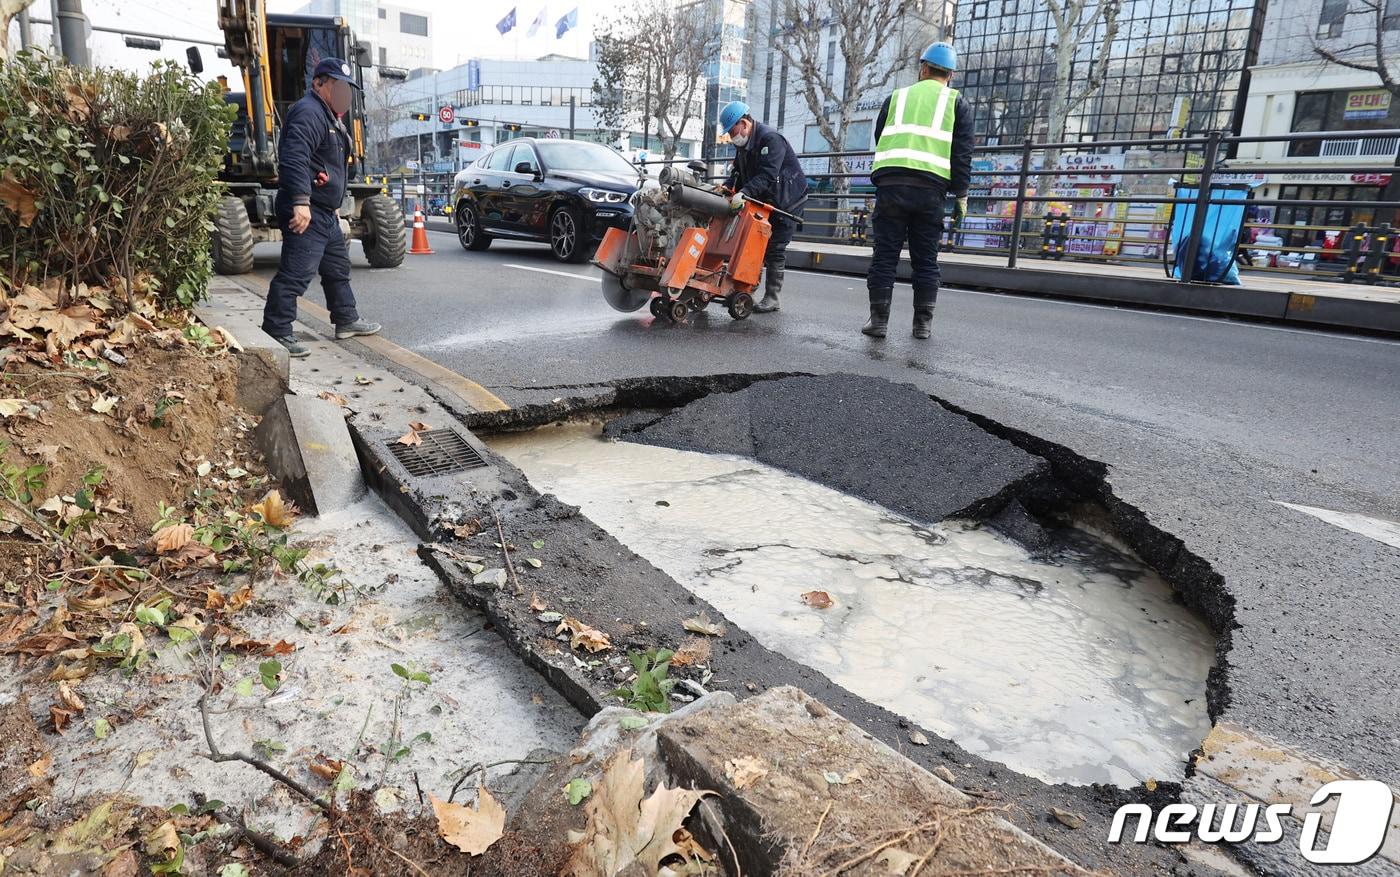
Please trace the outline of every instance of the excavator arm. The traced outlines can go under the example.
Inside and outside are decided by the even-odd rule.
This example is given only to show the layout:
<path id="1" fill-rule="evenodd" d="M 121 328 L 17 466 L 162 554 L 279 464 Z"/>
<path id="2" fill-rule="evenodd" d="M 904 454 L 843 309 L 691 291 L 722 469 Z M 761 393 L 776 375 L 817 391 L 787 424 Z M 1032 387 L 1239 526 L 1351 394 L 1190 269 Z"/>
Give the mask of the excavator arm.
<path id="1" fill-rule="evenodd" d="M 249 123 L 252 129 L 252 151 L 248 157 L 255 172 L 275 172 L 276 164 L 275 146 L 271 135 L 274 125 L 272 87 L 267 50 L 266 10 L 264 0 L 218 0 L 219 25 L 225 36 L 225 46 L 230 62 L 239 67 L 243 73 Z"/>

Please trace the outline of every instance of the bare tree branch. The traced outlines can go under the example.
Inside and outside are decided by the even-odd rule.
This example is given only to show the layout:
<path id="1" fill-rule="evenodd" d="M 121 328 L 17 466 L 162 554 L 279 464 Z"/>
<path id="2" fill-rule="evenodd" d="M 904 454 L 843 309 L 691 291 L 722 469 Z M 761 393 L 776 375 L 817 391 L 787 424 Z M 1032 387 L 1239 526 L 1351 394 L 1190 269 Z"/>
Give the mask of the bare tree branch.
<path id="1" fill-rule="evenodd" d="M 606 127 L 621 135 L 623 129 L 643 115 L 654 121 L 666 158 L 674 157 L 686 132 L 703 114 L 703 101 L 698 99 L 704 86 L 703 68 L 711 56 L 716 32 L 712 24 L 692 8 L 683 8 L 665 0 L 633 0 L 598 29 L 599 75 L 593 86 L 600 108 L 600 118 Z"/>
<path id="2" fill-rule="evenodd" d="M 767 0 L 781 25 L 771 37 L 772 48 L 790 68 L 809 113 L 823 139 L 836 151 L 843 151 L 860 100 L 887 92 L 897 72 L 911 63 L 911 59 L 891 50 L 899 45 L 903 16 L 911 7 L 910 0 L 870 3 L 865 0 Z M 832 172 L 844 175 L 849 168 L 844 157 L 832 159 Z M 849 190 L 849 179 L 835 176 L 832 187 L 839 194 Z M 826 45 L 835 42 L 834 55 Z"/>
<path id="3" fill-rule="evenodd" d="M 1370 39 L 1341 49 L 1330 49 L 1313 39 L 1313 52 L 1325 61 L 1347 68 L 1377 74 L 1383 87 L 1396 97 L 1400 97 L 1400 51 L 1394 46 L 1387 46 L 1385 5 L 1377 0 L 1353 0 L 1370 14 L 1374 22 L 1374 27 L 1369 33 Z M 1347 57 L 1354 52 L 1363 52 L 1370 57 L 1366 60 L 1356 57 Z"/>

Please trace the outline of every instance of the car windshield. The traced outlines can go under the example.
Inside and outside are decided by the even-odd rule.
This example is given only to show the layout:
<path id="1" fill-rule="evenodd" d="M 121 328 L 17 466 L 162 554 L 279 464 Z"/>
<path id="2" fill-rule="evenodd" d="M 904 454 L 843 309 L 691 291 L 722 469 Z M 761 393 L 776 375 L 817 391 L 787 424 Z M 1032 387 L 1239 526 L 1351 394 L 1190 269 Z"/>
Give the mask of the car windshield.
<path id="1" fill-rule="evenodd" d="M 602 145 L 580 142 L 562 142 L 537 142 L 536 146 L 545 165 L 552 171 L 595 171 L 622 174 L 636 174 L 636 168 L 618 153 Z"/>

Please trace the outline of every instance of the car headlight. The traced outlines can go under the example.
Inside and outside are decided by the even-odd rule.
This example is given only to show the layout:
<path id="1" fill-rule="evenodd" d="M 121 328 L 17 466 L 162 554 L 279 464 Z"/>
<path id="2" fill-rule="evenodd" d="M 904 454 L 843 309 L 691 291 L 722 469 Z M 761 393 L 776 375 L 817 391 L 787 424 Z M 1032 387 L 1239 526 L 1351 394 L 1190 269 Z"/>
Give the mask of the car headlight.
<path id="1" fill-rule="evenodd" d="M 628 198 L 627 194 L 621 192 L 584 187 L 579 190 L 579 194 L 587 200 L 594 203 L 604 203 L 617 204 L 624 203 Z"/>

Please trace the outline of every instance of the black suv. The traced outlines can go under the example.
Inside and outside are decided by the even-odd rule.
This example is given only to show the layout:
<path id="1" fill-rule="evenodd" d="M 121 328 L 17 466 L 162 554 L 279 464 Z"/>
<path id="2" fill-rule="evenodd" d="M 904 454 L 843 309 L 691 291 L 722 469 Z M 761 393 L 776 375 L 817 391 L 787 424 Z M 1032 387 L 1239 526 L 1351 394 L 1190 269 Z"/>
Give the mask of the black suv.
<path id="1" fill-rule="evenodd" d="M 565 262 L 586 262 L 609 227 L 627 228 L 633 215 L 630 198 L 638 186 L 639 171 L 616 151 L 600 144 L 566 139 L 520 138 L 499 146 L 456 175 L 454 185 L 455 220 L 460 243 L 469 251 L 485 250 L 495 238 L 549 242 L 556 258 Z"/>

